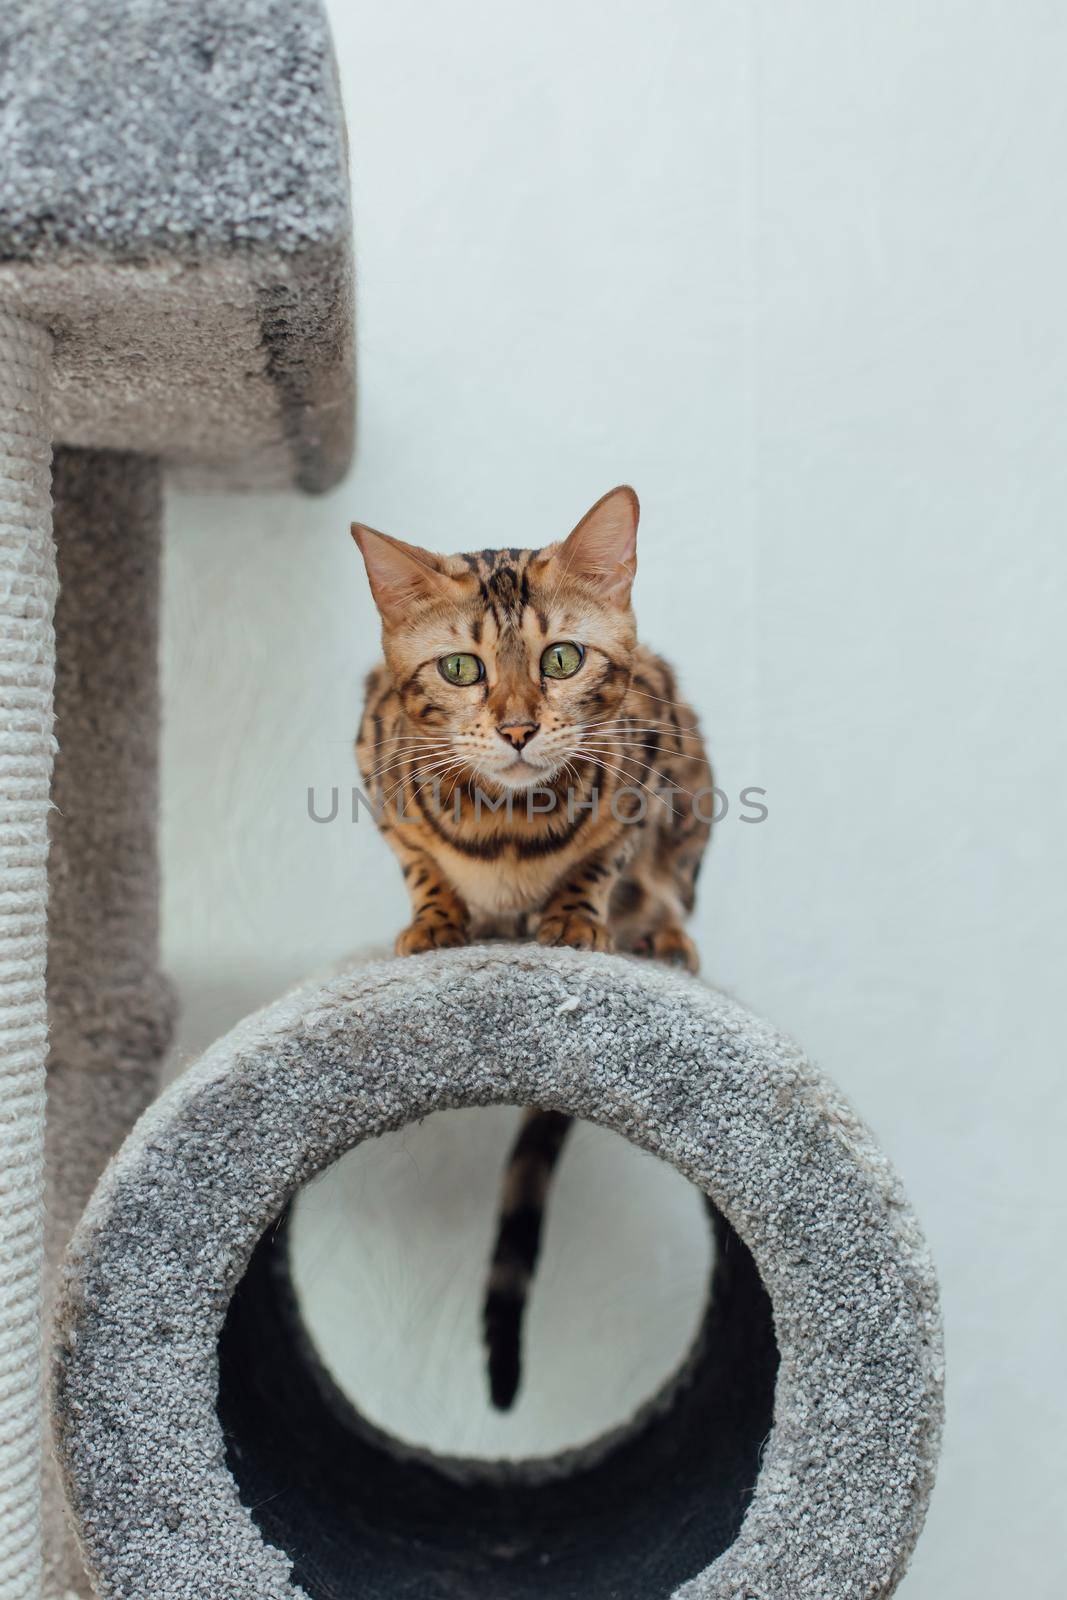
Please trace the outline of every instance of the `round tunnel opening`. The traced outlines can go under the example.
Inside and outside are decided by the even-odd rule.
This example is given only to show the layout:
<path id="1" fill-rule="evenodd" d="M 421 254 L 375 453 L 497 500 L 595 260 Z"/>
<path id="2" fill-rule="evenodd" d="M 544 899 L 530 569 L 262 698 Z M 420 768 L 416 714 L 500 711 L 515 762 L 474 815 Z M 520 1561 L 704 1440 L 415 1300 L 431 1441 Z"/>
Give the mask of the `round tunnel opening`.
<path id="1" fill-rule="evenodd" d="M 516 1193 L 508 1165 L 526 1121 L 521 1106 L 498 1105 L 440 1110 L 416 1123 L 361 1141 L 298 1190 L 291 1212 L 288 1259 L 300 1315 L 320 1361 L 360 1415 L 392 1439 L 439 1457 L 535 1464 L 614 1436 L 665 1393 L 690 1362 L 706 1313 L 714 1249 L 701 1192 L 673 1166 L 608 1128 L 573 1118 L 544 1189 L 533 1276 L 523 1305 L 517 1394 L 506 1409 L 491 1404 L 483 1321 L 486 1291 L 505 1192 Z M 524 1182 L 539 1188 L 542 1178 L 527 1168 Z"/>

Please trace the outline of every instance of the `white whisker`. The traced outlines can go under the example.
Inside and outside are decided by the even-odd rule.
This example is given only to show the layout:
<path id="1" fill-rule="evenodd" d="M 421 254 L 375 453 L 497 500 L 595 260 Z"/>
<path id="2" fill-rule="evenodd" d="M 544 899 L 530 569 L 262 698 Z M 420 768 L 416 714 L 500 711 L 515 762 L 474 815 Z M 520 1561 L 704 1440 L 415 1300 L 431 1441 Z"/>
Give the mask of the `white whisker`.
<path id="1" fill-rule="evenodd" d="M 673 817 L 673 808 L 666 799 L 647 784 L 627 773 L 624 769 L 613 766 L 598 756 L 591 754 L 591 759 L 605 770 L 610 771 L 632 783 L 644 790 L 663 805 Z"/>
<path id="2" fill-rule="evenodd" d="M 661 778 L 666 776 L 654 764 L 637 761 L 636 757 L 624 756 L 624 759 L 631 762 L 642 770 L 656 772 Z M 671 783 L 672 792 L 683 794 L 695 801 L 695 794 L 680 784 Z M 590 753 L 592 756 L 592 749 L 602 747 L 590 747 Z M 612 749 L 612 753 L 619 753 Z M 618 771 L 622 769 L 612 769 Z M 662 799 L 662 795 L 657 797 Z"/>
<path id="3" fill-rule="evenodd" d="M 383 798 L 383 804 L 389 804 L 395 795 L 402 790 L 409 776 L 426 777 L 426 769 L 419 768 L 415 762 L 409 762 L 405 764 L 409 770 L 404 772 L 400 779 Z M 430 777 L 455 765 L 456 770 L 461 770 L 465 763 L 458 761 L 452 754 L 444 757 L 440 757 L 428 768 Z"/>
<path id="4" fill-rule="evenodd" d="M 365 781 L 369 783 L 373 783 L 385 774 L 402 766 L 409 762 L 418 760 L 420 756 L 433 757 L 449 753 L 449 746 L 443 743 L 438 747 L 434 747 L 424 750 L 406 752 L 391 759 L 367 775 Z"/>

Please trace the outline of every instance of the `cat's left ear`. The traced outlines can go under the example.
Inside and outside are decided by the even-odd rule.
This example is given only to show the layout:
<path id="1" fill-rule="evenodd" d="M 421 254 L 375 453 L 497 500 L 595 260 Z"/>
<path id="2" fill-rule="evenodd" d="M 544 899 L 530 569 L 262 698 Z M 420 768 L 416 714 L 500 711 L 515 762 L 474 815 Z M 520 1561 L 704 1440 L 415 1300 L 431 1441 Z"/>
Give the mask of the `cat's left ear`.
<path id="1" fill-rule="evenodd" d="M 601 498 L 586 514 L 559 548 L 552 560 L 562 578 L 573 575 L 591 586 L 601 599 L 625 609 L 629 605 L 631 589 L 636 572 L 636 539 L 640 508 L 636 492 L 630 486 L 619 486 Z"/>

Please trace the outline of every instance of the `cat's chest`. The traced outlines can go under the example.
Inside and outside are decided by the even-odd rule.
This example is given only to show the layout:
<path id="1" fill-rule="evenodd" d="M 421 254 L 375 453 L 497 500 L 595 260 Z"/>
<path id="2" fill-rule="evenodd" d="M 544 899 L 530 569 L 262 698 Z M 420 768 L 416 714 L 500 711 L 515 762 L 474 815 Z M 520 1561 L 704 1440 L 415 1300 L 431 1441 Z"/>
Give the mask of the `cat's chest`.
<path id="1" fill-rule="evenodd" d="M 547 859 L 521 860 L 509 852 L 493 860 L 474 859 L 446 846 L 444 865 L 450 878 L 471 909 L 490 915 L 528 911 L 540 908 L 570 863 L 572 851 L 565 850 Z"/>

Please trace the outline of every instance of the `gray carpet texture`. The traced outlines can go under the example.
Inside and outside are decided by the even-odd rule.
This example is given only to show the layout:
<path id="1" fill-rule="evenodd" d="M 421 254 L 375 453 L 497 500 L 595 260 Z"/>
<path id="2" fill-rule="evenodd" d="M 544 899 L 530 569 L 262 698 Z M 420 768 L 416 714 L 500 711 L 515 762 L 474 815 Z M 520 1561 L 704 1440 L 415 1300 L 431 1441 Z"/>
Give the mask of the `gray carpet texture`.
<path id="1" fill-rule="evenodd" d="M 356 1143 L 447 1108 L 502 1102 L 556 1107 L 612 1129 L 671 1164 L 710 1197 L 749 1249 L 771 1302 L 779 1362 L 772 1416 L 747 1514 L 732 1545 L 673 1590 L 683 1600 L 872 1600 L 896 1588 L 919 1532 L 933 1481 L 942 1421 L 942 1337 L 937 1286 L 926 1246 L 897 1179 L 861 1121 L 794 1044 L 729 998 L 684 975 L 625 958 L 502 944 L 357 965 L 305 986 L 246 1021 L 217 1044 L 146 1113 L 105 1175 L 73 1239 L 60 1308 L 54 1398 L 61 1462 L 86 1563 L 100 1595 L 128 1600 L 279 1600 L 299 1594 L 289 1555 L 266 1541 L 231 1469 L 241 1441 L 225 1440 L 219 1418 L 219 1337 L 251 1261 L 298 1189 Z M 545 1577 L 545 1595 L 582 1593 Z M 472 1571 L 469 1593 L 488 1593 Z"/>
<path id="2" fill-rule="evenodd" d="M 148 453 L 193 481 L 262 489 L 292 485 L 314 492 L 337 483 L 349 463 L 354 408 L 351 227 L 346 142 L 336 68 L 326 18 L 317 0 L 15 0 L 0 13 L 0 304 L 45 324 L 55 333 L 54 435 L 66 444 Z"/>

